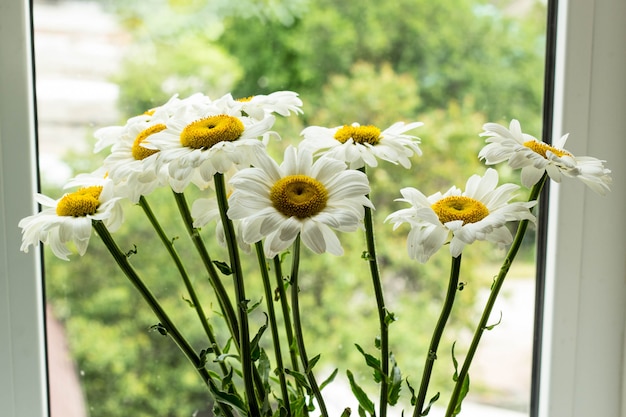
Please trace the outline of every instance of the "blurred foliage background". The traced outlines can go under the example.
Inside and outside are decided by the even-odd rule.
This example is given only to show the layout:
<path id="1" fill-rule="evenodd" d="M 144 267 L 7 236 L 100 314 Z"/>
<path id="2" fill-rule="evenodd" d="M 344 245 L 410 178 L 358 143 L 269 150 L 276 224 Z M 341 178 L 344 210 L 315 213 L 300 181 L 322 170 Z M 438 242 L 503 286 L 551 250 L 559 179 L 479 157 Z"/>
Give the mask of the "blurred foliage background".
<path id="1" fill-rule="evenodd" d="M 276 130 L 284 137 L 280 146 L 296 142 L 304 125 L 335 126 L 355 122 L 384 128 L 397 121 L 422 121 L 426 125 L 413 132 L 422 138 L 423 156 L 414 158 L 411 171 L 385 163 L 371 173 L 376 223 L 400 207 L 393 202 L 402 187 L 413 186 L 428 195 L 455 185 L 463 187 L 467 178 L 486 169 L 476 156 L 484 141 L 478 136 L 485 121 L 507 123 L 512 118 L 520 119 L 526 131 L 541 132 L 545 4 L 531 1 L 522 14 L 513 12 L 519 0 L 397 0 L 392 2 L 328 0 L 155 0 L 148 2 L 100 0 L 105 9 L 116 16 L 133 41 L 122 67 L 114 80 L 120 87 L 119 109 L 127 118 L 163 103 L 173 94 L 188 95 L 199 90 L 215 98 L 229 91 L 237 98 L 287 89 L 301 93 L 305 115 L 277 121 Z M 66 263 L 46 255 L 46 292 L 55 313 L 67 328 L 71 350 L 83 376 L 82 380 L 91 417 L 127 415 L 142 416 L 189 416 L 209 403 L 201 381 L 170 340 L 149 329 L 157 320 L 111 261 L 101 242 L 94 237 L 87 256 Z M 354 343 L 373 353 L 378 324 L 367 263 L 360 259 L 365 244 L 362 232 L 342 237 L 347 254 L 343 257 L 303 255 L 301 287 L 303 318 L 310 356 L 323 355 L 317 369 L 322 379 L 336 367 L 340 369 L 337 379 L 345 381 L 345 369 L 356 371 L 360 383 L 372 393 L 376 387 Z M 446 289 L 450 258 L 443 249 L 425 267 L 407 259 L 405 230 L 392 232 L 390 224 L 377 228 L 377 240 L 387 304 L 398 320 L 390 326 L 391 348 L 404 374 L 415 386 L 421 374 L 426 349 Z M 206 347 L 182 283 L 139 207 L 127 206 L 125 226 L 115 235 L 121 248 L 138 248 L 131 260 L 160 300 L 176 311 L 175 318 L 198 351 Z M 503 252 L 483 242 L 465 250 L 461 280 L 467 284 L 458 299 L 436 364 L 433 393 L 440 389 L 444 399 L 453 371 L 449 350 L 455 339 L 461 356 L 477 315 L 475 300 L 480 291 L 488 288 L 498 268 L 484 268 L 502 258 Z M 162 191 L 147 198 L 186 261 L 208 311 L 218 310 L 214 296 L 177 214 L 170 193 Z M 67 160 L 78 173 L 97 168 L 104 155 L 71 154 Z M 253 301 L 263 298 L 254 262 L 247 266 L 247 292 Z M 215 241 L 212 228 L 201 231 L 216 260 L 228 259 Z M 253 317 L 252 332 L 263 324 L 262 305 Z M 214 328 L 225 330 L 217 311 L 208 317 Z M 500 403 L 522 410 L 527 404 L 512 403 L 503 395 Z M 523 256 L 532 263 L 532 235 Z M 478 396 L 488 388 L 474 385 L 470 395 Z M 502 170 L 503 180 L 514 180 L 510 173 Z M 45 191 L 56 196 L 62 191 L 49 189 Z M 404 404 L 410 398 L 404 387 Z M 269 333 L 264 344 L 269 349 Z"/>

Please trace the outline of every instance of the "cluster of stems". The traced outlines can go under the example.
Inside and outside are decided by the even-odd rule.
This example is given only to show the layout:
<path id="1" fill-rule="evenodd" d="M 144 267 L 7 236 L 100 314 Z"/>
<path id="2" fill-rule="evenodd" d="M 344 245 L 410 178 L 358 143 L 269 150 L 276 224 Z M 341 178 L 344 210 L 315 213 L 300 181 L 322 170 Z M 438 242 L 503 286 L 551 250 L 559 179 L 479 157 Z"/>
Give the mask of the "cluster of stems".
<path id="1" fill-rule="evenodd" d="M 275 407 L 281 408 L 280 415 L 309 415 L 305 393 L 315 402 L 321 415 L 328 417 L 327 407 L 312 369 L 315 364 L 307 355 L 300 312 L 299 293 L 300 237 L 295 239 L 292 249 L 292 260 L 289 281 L 284 279 L 280 256 L 268 261 L 264 255 L 262 241 L 254 245 L 263 287 L 276 367 L 274 371 L 280 388 L 280 396 L 274 405 L 270 403 L 269 383 L 262 377 L 252 351 L 259 348 L 257 339 L 254 347 L 250 334 L 249 309 L 241 260 L 233 223 L 227 216 L 228 201 L 223 174 L 215 174 L 214 179 L 217 200 L 229 256 L 229 271 L 233 281 L 234 297 L 230 296 L 199 232 L 195 227 L 184 194 L 173 193 L 184 224 L 201 260 L 236 349 L 240 367 L 237 371 L 243 381 L 243 394 L 239 393 L 237 385 L 232 381 L 233 365 L 222 359 L 223 349 L 210 324 L 198 294 L 176 250 L 174 242 L 162 228 L 144 196 L 138 202 L 175 265 L 211 348 L 198 353 L 190 344 L 130 263 L 127 254 L 120 249 L 101 220 L 92 223 L 119 267 L 148 304 L 159 320 L 158 330 L 171 338 L 194 367 L 204 382 L 222 415 L 273 416 Z M 385 305 L 383 288 L 377 259 L 372 210 L 366 206 L 364 219 L 368 261 L 378 313 L 380 349 L 379 358 L 380 367 L 379 416 L 386 417 L 389 403 L 390 358 L 389 341 L 389 314 Z M 467 390 L 466 384 L 470 366 L 505 278 L 520 247 L 528 225 L 528 220 L 522 220 L 519 225 L 515 237 L 494 283 L 462 365 L 455 378 L 455 383 L 445 415 L 449 417 L 457 415 Z M 424 367 L 416 397 L 413 417 L 428 415 L 431 406 L 426 401 L 430 381 L 442 336 L 453 306 L 459 282 L 461 259 L 461 255 L 452 258 L 449 281 L 444 302 L 426 354 Z M 208 370 L 207 351 L 215 356 L 222 377 Z M 545 174 L 530 192 L 529 201 L 537 200 L 546 179 Z M 276 309 L 274 307 L 275 297 L 280 303 L 284 334 L 280 334 Z M 284 336 L 288 346 L 289 368 L 285 367 L 281 345 Z M 271 284 L 270 270 L 275 274 L 275 288 Z M 290 286 L 290 299 L 285 288 Z M 294 375 L 292 384 L 287 378 Z"/>

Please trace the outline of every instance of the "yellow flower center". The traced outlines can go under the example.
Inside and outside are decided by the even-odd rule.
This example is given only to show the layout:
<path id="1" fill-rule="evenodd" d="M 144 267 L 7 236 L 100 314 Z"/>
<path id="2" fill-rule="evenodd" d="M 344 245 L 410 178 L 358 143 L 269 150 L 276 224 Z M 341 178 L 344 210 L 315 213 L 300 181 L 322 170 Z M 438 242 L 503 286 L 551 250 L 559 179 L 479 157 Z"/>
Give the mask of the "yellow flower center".
<path id="1" fill-rule="evenodd" d="M 315 179 L 304 175 L 293 175 L 282 178 L 274 184 L 270 191 L 270 199 L 274 208 L 283 214 L 289 217 L 295 217 L 302 219 L 312 216 L 322 211 L 326 206 L 328 198 L 328 193 L 324 185 Z"/>
<path id="2" fill-rule="evenodd" d="M 463 224 L 470 223 L 474 223 L 479 221 L 486 217 L 489 213 L 489 211 L 485 205 L 481 202 L 472 198 L 464 196 L 451 196 L 443 198 L 432 205 L 431 207 L 438 217 L 440 221 L 444 224 L 451 221 L 462 220 Z"/>
<path id="3" fill-rule="evenodd" d="M 140 132 L 135 139 L 132 148 L 132 156 L 137 160 L 142 160 L 158 152 L 158 150 L 145 148 L 146 147 L 141 146 L 142 142 L 148 137 L 153 134 L 161 131 L 165 129 L 167 125 L 161 124 L 156 124 Z"/>
<path id="4" fill-rule="evenodd" d="M 150 109 L 144 112 L 143 115 L 153 116 L 155 114 L 156 110 L 155 108 L 151 109 Z"/>
<path id="5" fill-rule="evenodd" d="M 62 216 L 83 217 L 95 214 L 100 204 L 99 198 L 103 188 L 102 186 L 92 186 L 88 187 L 82 188 L 75 192 L 67 194 L 61 198 L 56 207 L 56 212 L 58 216 Z"/>
<path id="6" fill-rule="evenodd" d="M 204 118 L 193 122 L 186 126 L 181 133 L 180 137 L 180 141 L 183 146 L 195 149 L 208 149 L 220 142 L 225 141 L 234 141 L 238 139 L 244 131 L 244 125 L 238 118 L 227 115 L 218 115 Z"/>
<path id="7" fill-rule="evenodd" d="M 378 144 L 381 132 L 379 128 L 371 125 L 361 126 L 344 125 L 344 126 L 337 130 L 334 136 L 335 139 L 342 143 L 344 143 L 351 138 L 357 143 L 363 144 L 368 143 L 372 145 Z"/>
<path id="8" fill-rule="evenodd" d="M 236 99 L 236 101 L 241 102 L 249 102 L 256 96 L 250 96 L 248 97 L 240 98 Z"/>
<path id="9" fill-rule="evenodd" d="M 536 153 L 547 159 L 546 151 L 550 151 L 559 157 L 568 156 L 573 156 L 569 152 L 553 147 L 545 143 L 533 140 L 531 140 L 523 143 L 524 146 L 532 150 Z"/>

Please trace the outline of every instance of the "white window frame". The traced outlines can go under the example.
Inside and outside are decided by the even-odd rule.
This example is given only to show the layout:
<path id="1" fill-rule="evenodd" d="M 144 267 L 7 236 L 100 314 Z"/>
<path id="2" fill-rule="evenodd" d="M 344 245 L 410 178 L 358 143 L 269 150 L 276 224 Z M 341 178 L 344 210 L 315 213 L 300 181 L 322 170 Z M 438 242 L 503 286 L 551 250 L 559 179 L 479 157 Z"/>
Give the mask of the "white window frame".
<path id="1" fill-rule="evenodd" d="M 0 2 L 0 415 L 8 417 L 35 417 L 48 415 L 47 384 L 45 361 L 45 338 L 40 256 L 38 248 L 27 254 L 20 253 L 21 235 L 17 224 L 22 217 L 35 212 L 36 208 L 33 198 L 37 182 L 36 168 L 33 89 L 33 77 L 31 51 L 31 16 L 28 0 L 9 0 Z"/>
<path id="2" fill-rule="evenodd" d="M 560 0 L 554 138 L 571 131 L 568 148 L 577 154 L 587 154 L 607 159 L 613 171 L 614 187 L 608 196 L 600 197 L 575 181 L 566 179 L 564 185 L 551 187 L 547 280 L 539 408 L 541 417 L 626 416 L 626 398 L 624 341 L 626 328 L 626 172 L 626 52 L 622 46 L 626 36 L 626 2 L 622 0 Z M 37 185 L 35 149 L 30 7 L 27 0 L 5 0 L 0 3 L 0 410 L 5 417 L 43 417 L 48 415 L 40 255 L 38 249 L 26 254 L 19 252 L 21 238 L 17 222 L 36 209 L 33 197 Z"/>

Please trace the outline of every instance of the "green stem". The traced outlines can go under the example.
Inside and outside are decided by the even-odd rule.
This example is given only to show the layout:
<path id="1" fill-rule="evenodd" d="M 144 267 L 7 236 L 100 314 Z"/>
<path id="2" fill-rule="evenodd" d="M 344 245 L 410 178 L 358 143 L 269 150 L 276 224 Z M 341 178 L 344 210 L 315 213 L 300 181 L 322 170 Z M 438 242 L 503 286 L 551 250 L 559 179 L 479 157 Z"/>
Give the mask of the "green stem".
<path id="1" fill-rule="evenodd" d="M 214 178 L 217 199 L 229 254 L 234 286 L 238 309 L 240 350 L 242 373 L 246 395 L 251 416 L 260 416 L 259 406 L 258 406 L 254 388 L 253 368 L 256 369 L 253 362 L 251 352 L 251 345 L 249 335 L 248 310 L 248 300 L 246 299 L 242 268 L 234 229 L 232 221 L 227 216 L 228 207 L 227 196 L 223 174 L 215 173 Z M 262 385 L 257 383 L 261 398 L 265 398 Z"/>
<path id="2" fill-rule="evenodd" d="M 476 329 L 467 354 L 460 371 L 453 392 L 451 396 L 445 416 L 450 417 L 457 414 L 460 407 L 459 402 L 464 380 L 468 375 L 470 366 L 484 331 L 486 327 L 500 290 L 511 266 L 521 246 L 529 221 L 527 220 L 521 220 L 511 246 L 496 278 L 492 286 L 491 291 Z M 533 186 L 528 201 L 536 201 L 538 198 L 547 178 L 547 174 L 544 174 L 540 181 Z"/>
<path id="3" fill-rule="evenodd" d="M 293 258 L 291 278 L 291 295 L 294 325 L 294 333 L 301 361 L 304 368 L 304 372 L 314 395 L 320 408 L 321 416 L 328 417 L 327 409 L 322 395 L 311 368 L 310 368 L 308 358 L 305 347 L 300 316 L 299 299 L 298 279 L 300 252 L 300 235 L 298 235 L 293 244 Z"/>
<path id="4" fill-rule="evenodd" d="M 420 384 L 413 416 L 416 417 L 422 416 L 426 396 L 435 360 L 437 359 L 437 351 L 443 332 L 452 309 L 458 287 L 461 262 L 461 254 L 457 257 L 452 257 L 449 281 L 446 295 L 442 309 L 431 339 Z"/>
<path id="5" fill-rule="evenodd" d="M 284 322 L 285 331 L 286 333 L 293 370 L 299 371 L 299 368 L 297 356 L 297 350 L 294 343 L 293 329 L 291 319 L 291 314 L 285 290 L 282 274 L 282 265 L 278 255 L 274 257 L 273 262 L 277 285 L 278 295 L 280 299 Z"/>
<path id="6" fill-rule="evenodd" d="M 216 386 L 202 361 L 174 324 L 160 304 L 136 272 L 128 260 L 127 255 L 121 251 L 106 227 L 102 221 L 94 220 L 92 222 L 94 228 L 118 265 L 155 314 L 162 327 L 172 339 L 192 364 L 203 380 L 207 384 L 211 390 L 215 390 Z M 229 416 L 233 416 L 232 412 L 226 404 L 219 403 L 221 409 Z"/>
<path id="7" fill-rule="evenodd" d="M 374 232 L 372 209 L 365 206 L 365 216 L 364 221 L 365 225 L 368 256 L 368 261 L 377 304 L 380 332 L 380 359 L 381 369 L 383 376 L 380 387 L 380 417 L 386 417 L 387 413 L 388 395 L 389 361 L 389 343 L 387 314 L 387 310 L 385 306 L 383 291 L 377 259 Z"/>
<path id="8" fill-rule="evenodd" d="M 291 361 L 291 365 L 294 371 L 299 372 L 299 368 L 296 344 L 293 333 L 290 308 L 288 302 L 283 278 L 281 261 L 279 255 L 276 255 L 273 259 L 274 268 L 277 285 L 278 296 L 280 300 L 284 323 Z M 299 395 L 304 396 L 304 389 L 297 379 L 295 382 Z M 303 410 L 304 416 L 309 416 L 308 410 L 305 406 Z"/>
<path id="9" fill-rule="evenodd" d="M 191 301 L 206 334 L 211 344 L 212 349 L 216 356 L 221 355 L 221 350 L 210 326 L 194 287 L 178 254 L 171 239 L 169 239 L 144 196 L 141 196 L 139 202 L 146 215 L 175 264 L 179 272 L 190 297 Z M 228 375 L 228 370 L 223 360 L 219 365 L 224 375 Z"/>
<path id="10" fill-rule="evenodd" d="M 269 274 L 263 248 L 263 243 L 260 241 L 255 244 L 258 262 L 262 277 L 271 330 L 275 356 L 276 360 L 276 370 L 275 372 L 278 376 L 283 400 L 283 404 L 286 410 L 288 416 L 291 415 L 291 410 L 285 374 L 280 345 L 280 340 L 273 302 L 273 297 Z"/>
<path id="11" fill-rule="evenodd" d="M 193 225 L 193 220 L 187 202 L 183 193 L 174 193 L 175 200 L 187 231 L 198 252 L 207 272 L 209 277 L 209 281 L 215 292 L 222 312 L 225 318 L 231 334 L 236 345 L 239 346 L 239 329 L 236 315 L 228 294 L 220 279 L 215 267 L 200 235 L 198 230 Z"/>

